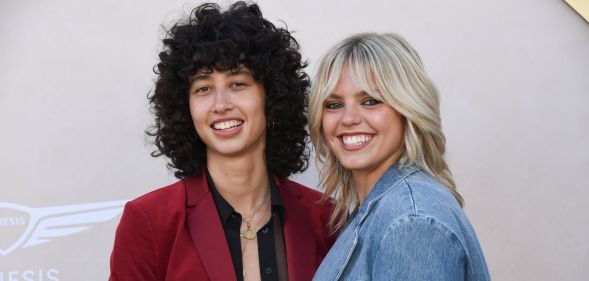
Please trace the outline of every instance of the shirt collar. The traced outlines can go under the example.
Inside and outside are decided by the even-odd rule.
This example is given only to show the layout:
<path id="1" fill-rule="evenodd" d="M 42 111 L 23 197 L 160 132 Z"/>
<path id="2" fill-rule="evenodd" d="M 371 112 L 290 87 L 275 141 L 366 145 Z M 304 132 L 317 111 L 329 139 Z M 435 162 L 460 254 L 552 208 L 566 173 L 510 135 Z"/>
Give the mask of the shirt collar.
<path id="1" fill-rule="evenodd" d="M 240 215 L 235 210 L 222 196 L 218 191 L 207 169 L 205 169 L 207 181 L 208 185 L 213 197 L 222 224 L 225 225 L 229 222 L 234 214 Z M 268 177 L 271 199 L 271 207 L 273 212 L 277 211 L 282 221 L 284 218 L 284 206 L 278 190 L 276 186 L 275 179 L 269 171 Z"/>

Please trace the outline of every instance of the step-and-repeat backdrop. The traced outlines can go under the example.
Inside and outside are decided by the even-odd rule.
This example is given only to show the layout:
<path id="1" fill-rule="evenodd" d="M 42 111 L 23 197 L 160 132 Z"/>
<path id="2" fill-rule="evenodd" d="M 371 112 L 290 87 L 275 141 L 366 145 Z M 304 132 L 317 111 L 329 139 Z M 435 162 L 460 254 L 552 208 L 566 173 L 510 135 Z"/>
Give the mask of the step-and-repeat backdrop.
<path id="1" fill-rule="evenodd" d="M 299 41 L 312 71 L 321 54 L 338 40 L 352 33 L 366 31 L 392 31 L 403 35 L 416 47 L 442 96 L 443 125 L 448 139 L 448 158 L 460 191 L 466 199 L 466 211 L 475 226 L 495 280 L 585 280 L 589 273 L 589 188 L 589 149 L 586 142 L 589 137 L 589 24 L 562 1 L 541 0 L 537 1 L 378 1 L 336 1 L 259 1 L 264 15 L 279 25 L 284 21 Z M 109 274 L 109 258 L 116 228 L 125 202 L 149 191 L 175 181 L 165 166 L 165 159 L 154 159 L 148 155 L 153 149 L 144 133 L 152 118 L 148 110 L 146 96 L 153 87 L 153 71 L 164 27 L 201 2 L 167 1 L 126 1 L 22 0 L 0 2 L 0 281 L 27 281 L 106 280 Z M 308 171 L 293 179 L 313 187 L 317 186 L 317 168 L 312 164 Z"/>

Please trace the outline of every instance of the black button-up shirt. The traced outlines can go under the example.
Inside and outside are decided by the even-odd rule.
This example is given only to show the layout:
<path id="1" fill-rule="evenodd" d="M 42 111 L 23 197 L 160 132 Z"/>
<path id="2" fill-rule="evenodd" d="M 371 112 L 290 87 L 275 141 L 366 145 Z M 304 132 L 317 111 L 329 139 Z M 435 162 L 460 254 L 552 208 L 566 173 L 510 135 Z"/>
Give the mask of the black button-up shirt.
<path id="1" fill-rule="evenodd" d="M 243 281 L 243 270 L 240 233 L 240 229 L 242 221 L 242 215 L 237 212 L 218 192 L 210 175 L 207 170 L 207 181 L 215 203 L 227 241 L 236 275 L 238 281 Z M 266 281 L 278 280 L 278 276 L 275 247 L 275 236 L 272 219 L 268 223 L 261 227 L 257 233 L 258 250 L 261 280 Z M 273 178 L 269 172 L 269 178 L 271 201 L 271 209 L 273 214 L 277 213 L 282 223 L 284 220 L 284 207 Z"/>

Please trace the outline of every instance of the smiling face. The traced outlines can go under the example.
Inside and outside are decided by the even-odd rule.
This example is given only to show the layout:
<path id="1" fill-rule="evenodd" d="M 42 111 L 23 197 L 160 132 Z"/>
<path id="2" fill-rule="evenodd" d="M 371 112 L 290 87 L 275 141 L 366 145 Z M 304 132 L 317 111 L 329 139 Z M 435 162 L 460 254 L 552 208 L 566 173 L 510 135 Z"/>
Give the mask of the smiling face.
<path id="1" fill-rule="evenodd" d="M 234 157 L 251 154 L 262 157 L 265 147 L 266 121 L 264 110 L 264 86 L 255 80 L 250 70 L 243 67 L 236 71 L 199 70 L 191 79 L 189 98 L 189 103 L 192 119 L 198 136 L 207 145 L 207 157 Z"/>
<path id="2" fill-rule="evenodd" d="M 339 79 L 332 93 L 324 102 L 324 107 L 322 113 L 322 129 L 323 135 L 330 149 L 345 168 L 350 170 L 355 174 L 375 175 L 379 177 L 399 158 L 403 151 L 404 119 L 394 108 L 371 96 L 355 83 L 347 63 L 342 69 Z"/>

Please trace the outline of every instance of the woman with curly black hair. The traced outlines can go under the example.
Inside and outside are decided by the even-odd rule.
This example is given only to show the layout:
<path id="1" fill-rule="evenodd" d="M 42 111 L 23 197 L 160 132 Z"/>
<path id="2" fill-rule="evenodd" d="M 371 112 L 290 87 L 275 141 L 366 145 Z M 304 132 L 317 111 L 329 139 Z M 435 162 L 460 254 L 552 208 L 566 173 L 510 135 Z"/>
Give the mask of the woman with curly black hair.
<path id="1" fill-rule="evenodd" d="M 167 156 L 179 182 L 144 195 L 127 203 L 117 231 L 111 261 L 111 280 L 310 280 L 333 241 L 325 227 L 331 211 L 331 203 L 319 200 L 322 194 L 287 179 L 291 174 L 306 170 L 309 153 L 307 148 L 306 115 L 309 82 L 296 41 L 286 29 L 278 28 L 264 18 L 257 5 L 237 2 L 223 12 L 217 4 L 206 3 L 194 9 L 189 18 L 175 24 L 166 35 L 155 72 L 158 76 L 154 92 L 149 97 L 155 117 L 155 125 L 146 133 L 154 138 L 157 149 L 152 156 Z"/>

